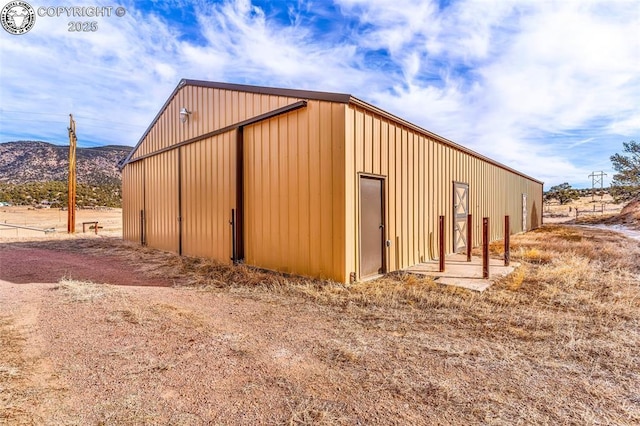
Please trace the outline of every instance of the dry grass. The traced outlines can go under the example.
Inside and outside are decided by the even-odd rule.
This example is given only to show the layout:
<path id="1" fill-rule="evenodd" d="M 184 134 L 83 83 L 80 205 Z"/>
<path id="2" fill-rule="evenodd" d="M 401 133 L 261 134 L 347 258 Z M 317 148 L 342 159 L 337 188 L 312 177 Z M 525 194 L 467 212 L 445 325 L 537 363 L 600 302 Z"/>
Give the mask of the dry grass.
<path id="1" fill-rule="evenodd" d="M 274 313 L 263 311 L 254 327 L 266 331 L 272 317 L 282 310 L 293 316 L 312 315 L 318 325 L 329 323 L 332 336 L 316 342 L 313 331 L 293 343 L 280 336 L 275 338 L 296 346 L 311 345 L 306 358 L 317 375 L 253 370 L 254 379 L 241 387 L 248 397 L 271 388 L 275 395 L 269 406 L 282 400 L 286 414 L 275 423 L 298 424 L 640 424 L 640 354 L 640 245 L 615 234 L 599 230 L 554 226 L 512 237 L 511 258 L 523 266 L 482 294 L 436 284 L 431 280 L 397 272 L 379 280 L 349 285 L 290 276 L 243 266 L 234 267 L 200 259 L 180 257 L 107 238 L 48 242 L 49 247 L 115 256 L 153 276 L 170 277 L 178 286 L 198 289 L 204 304 L 214 304 L 216 295 L 229 295 L 273 306 Z M 144 333 L 158 332 L 157 341 L 170 332 L 197 330 L 202 341 L 191 343 L 226 348 L 225 357 L 235 363 L 259 364 L 260 354 L 246 333 L 210 330 L 206 316 L 173 303 L 149 303 L 142 308 L 127 305 L 110 308 L 105 299 L 93 285 L 64 282 L 59 286 L 69 300 L 86 310 L 89 302 L 103 307 L 112 326 L 124 324 Z M 104 424 L 153 422 L 154 407 L 143 403 L 144 395 L 129 395 L 129 399 L 101 401 Z M 155 357 L 147 355 L 130 375 L 161 378 L 178 372 L 176 357 L 169 352 Z M 125 347 L 108 353 L 111 358 L 143 357 L 143 353 Z M 199 423 L 204 417 L 194 419 L 173 417 L 174 423 Z M 278 359 L 288 360 L 291 349 L 278 352 Z M 0 364 L 21 368 L 18 360 Z M 0 334 L 1 339 L 16 340 L 15 335 Z M 491 251 L 500 254 L 501 244 L 494 244 Z M 241 418 L 229 418 L 228 423 L 242 423 Z"/>
<path id="2" fill-rule="evenodd" d="M 107 286 L 90 282 L 81 281 L 64 278 L 57 285 L 51 289 L 55 291 L 62 291 L 72 302 L 92 302 L 103 297 L 108 293 L 114 291 Z"/>
<path id="3" fill-rule="evenodd" d="M 544 223 L 565 223 L 570 222 L 576 219 L 576 210 L 579 210 L 579 220 L 597 220 L 604 216 L 613 216 L 618 214 L 622 208 L 622 205 L 615 203 L 613 197 L 607 194 L 602 197 L 598 196 L 594 197 L 591 196 L 581 197 L 564 205 L 560 205 L 556 200 L 550 203 L 545 203 L 543 211 Z"/>
<path id="4" fill-rule="evenodd" d="M 601 216 L 593 216 L 581 217 L 575 220 L 575 223 L 580 224 L 592 225 L 596 224 L 613 225 L 621 225 L 630 228 L 640 230 L 640 199 L 627 203 L 618 214 L 612 214 Z"/>
<path id="5" fill-rule="evenodd" d="M 24 339 L 15 328 L 13 321 L 4 316 L 0 316 L 0 346 L 1 350 L 0 359 L 0 424 L 30 424 L 32 419 L 25 407 L 25 402 L 28 400 L 24 392 L 26 385 L 25 371 L 27 364 L 23 354 Z"/>
<path id="6" fill-rule="evenodd" d="M 400 273 L 376 281 L 346 285 L 293 278 L 242 267 L 229 270 L 200 260 L 185 266 L 187 271 L 193 267 L 195 283 L 208 287 L 225 285 L 255 293 L 257 289 L 304 297 L 318 303 L 341 307 L 347 314 L 342 322 L 377 328 L 385 335 L 386 344 L 393 344 L 402 357 L 383 358 L 388 368 L 378 366 L 380 373 L 394 371 L 385 379 L 374 375 L 364 387 L 367 392 L 381 391 L 398 399 L 419 404 L 435 404 L 443 412 L 430 421 L 478 422 L 499 423 L 519 420 L 532 423 L 633 424 L 640 421 L 640 402 L 633 390 L 640 388 L 639 359 L 636 349 L 640 343 L 640 270 L 638 245 L 610 234 L 564 227 L 553 227 L 515 237 L 512 258 L 524 266 L 482 295 L 439 285 L 430 280 Z M 340 342 L 323 355 L 329 364 L 348 371 L 360 371 L 375 364 L 361 346 Z M 443 361 L 454 370 L 434 373 L 430 370 Z M 420 364 L 432 377 L 425 382 Z M 463 400 L 470 404 L 463 410 L 459 405 Z M 436 358 L 425 362 L 424 355 Z"/>

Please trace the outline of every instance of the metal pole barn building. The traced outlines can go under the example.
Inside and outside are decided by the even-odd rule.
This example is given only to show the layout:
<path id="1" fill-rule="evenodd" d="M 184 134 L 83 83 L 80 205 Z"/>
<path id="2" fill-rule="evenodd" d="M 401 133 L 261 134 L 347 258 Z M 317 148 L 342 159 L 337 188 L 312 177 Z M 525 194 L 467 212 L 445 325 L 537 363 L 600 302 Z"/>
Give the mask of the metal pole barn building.
<path id="1" fill-rule="evenodd" d="M 503 238 L 503 217 L 509 214 L 512 234 L 538 227 L 542 222 L 543 183 L 377 108 L 350 95 L 189 80 L 182 79 L 129 156 L 122 162 L 123 196 L 123 238 L 183 255 L 212 258 L 225 263 L 235 261 L 279 271 L 346 282 L 365 279 L 404 268 L 437 257 L 439 215 L 446 216 L 445 248 L 448 253 L 465 250 L 467 244 L 480 245 L 483 216 L 491 219 L 491 240 Z M 473 242 L 467 242 L 466 214 L 472 214 Z"/>

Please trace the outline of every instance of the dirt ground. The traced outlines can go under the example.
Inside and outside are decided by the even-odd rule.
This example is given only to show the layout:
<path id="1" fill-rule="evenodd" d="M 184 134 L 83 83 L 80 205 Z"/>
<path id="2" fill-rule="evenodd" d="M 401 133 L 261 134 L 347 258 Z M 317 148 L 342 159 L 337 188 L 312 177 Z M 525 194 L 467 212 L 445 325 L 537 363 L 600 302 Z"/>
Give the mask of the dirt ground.
<path id="1" fill-rule="evenodd" d="M 67 425 L 350 424 L 638 424 L 640 420 L 640 360 L 636 351 L 640 344 L 640 244 L 600 229 L 552 228 L 512 237 L 512 258 L 525 265 L 512 277 L 480 294 L 438 286 L 431 281 L 403 275 L 350 286 L 283 277 L 279 275 L 219 265 L 142 248 L 109 236 L 88 234 L 68 237 L 63 235 L 0 239 L 0 425 Z"/>
<path id="2" fill-rule="evenodd" d="M 49 239 L 53 236 L 67 233 L 67 211 L 56 208 L 46 209 L 36 209 L 24 206 L 0 207 L 0 209 L 0 242 L 14 239 L 35 238 Z M 80 209 L 76 211 L 76 233 L 83 234 L 83 222 L 98 221 L 99 235 L 122 236 L 122 208 L 103 208 L 101 209 Z M 54 233 L 47 233 L 26 229 L 3 226 L 1 224 L 9 224 L 40 229 L 54 230 Z M 85 229 L 87 233 L 95 231 L 89 229 L 89 224 Z"/>
<path id="3" fill-rule="evenodd" d="M 561 205 L 555 201 L 547 203 L 545 203 L 543 211 L 543 222 L 548 224 L 555 223 L 564 223 L 572 221 L 576 219 L 576 211 L 578 218 L 592 217 L 596 218 L 605 215 L 614 215 L 619 213 L 623 207 L 623 204 L 616 204 L 613 198 L 608 194 L 603 194 L 603 196 L 594 196 L 581 197 L 566 204 Z"/>
<path id="4" fill-rule="evenodd" d="M 377 383 L 378 392 L 371 395 L 354 390 L 354 380 L 366 380 L 369 373 L 365 371 L 352 378 L 340 366 L 359 362 L 361 357 L 398 356 L 392 348 L 379 347 L 379 330 L 341 324 L 339 312 L 298 299 L 263 293 L 258 299 L 233 293 L 189 288 L 167 288 L 171 281 L 145 276 L 121 258 L 107 258 L 74 248 L 77 239 L 47 243 L 14 242 L 0 247 L 0 318 L 20 335 L 20 360 L 0 359 L 0 378 L 11 377 L 26 381 L 21 391 L 0 396 L 0 407 L 7 411 L 7 424 L 180 424 L 363 424 L 395 422 L 419 424 L 427 407 L 420 402 L 431 393 L 426 375 L 415 374 L 415 385 L 427 394 L 414 396 L 417 405 L 410 409 L 387 398 L 394 381 Z M 375 369 L 385 367 L 374 362 Z M 350 383 L 342 389 L 342 381 Z"/>

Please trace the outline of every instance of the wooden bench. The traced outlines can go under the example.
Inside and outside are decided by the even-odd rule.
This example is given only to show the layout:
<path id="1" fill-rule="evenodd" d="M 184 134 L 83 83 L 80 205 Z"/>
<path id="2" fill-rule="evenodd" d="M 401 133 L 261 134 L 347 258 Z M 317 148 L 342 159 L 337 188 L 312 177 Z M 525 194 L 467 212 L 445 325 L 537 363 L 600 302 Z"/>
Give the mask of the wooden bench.
<path id="1" fill-rule="evenodd" d="M 98 221 L 89 221 L 87 222 L 82 222 L 83 229 L 83 233 L 87 232 L 86 231 L 86 225 L 93 225 L 93 226 L 95 230 L 95 234 L 98 234 Z M 88 228 L 91 229 L 91 226 Z"/>

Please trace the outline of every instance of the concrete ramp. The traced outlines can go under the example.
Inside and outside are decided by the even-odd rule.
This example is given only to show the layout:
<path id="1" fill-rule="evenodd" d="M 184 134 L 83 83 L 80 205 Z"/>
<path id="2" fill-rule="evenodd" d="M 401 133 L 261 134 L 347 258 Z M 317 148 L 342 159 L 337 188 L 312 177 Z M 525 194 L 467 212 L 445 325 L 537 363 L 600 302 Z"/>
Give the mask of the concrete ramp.
<path id="1" fill-rule="evenodd" d="M 406 272 L 419 275 L 430 276 L 438 283 L 442 284 L 455 286 L 475 291 L 482 292 L 491 286 L 495 281 L 512 273 L 515 268 L 520 265 L 516 262 L 511 262 L 510 266 L 504 266 L 504 261 L 501 259 L 490 259 L 489 268 L 489 279 L 482 279 L 482 259 L 479 257 L 473 257 L 471 262 L 466 262 L 466 255 L 460 254 L 455 254 L 445 257 L 445 272 L 439 272 L 439 260 L 421 263 L 406 269 Z"/>

